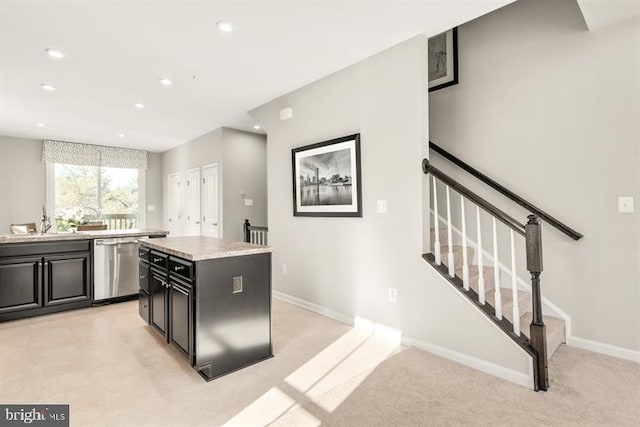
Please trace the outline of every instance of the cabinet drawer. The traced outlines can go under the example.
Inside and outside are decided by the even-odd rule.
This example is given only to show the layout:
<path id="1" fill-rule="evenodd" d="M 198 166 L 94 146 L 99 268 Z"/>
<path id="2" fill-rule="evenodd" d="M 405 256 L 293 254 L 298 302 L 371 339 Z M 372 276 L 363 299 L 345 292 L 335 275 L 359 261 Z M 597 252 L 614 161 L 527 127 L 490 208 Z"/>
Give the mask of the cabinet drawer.
<path id="1" fill-rule="evenodd" d="M 166 270 L 168 261 L 168 257 L 167 255 L 157 251 L 151 250 L 149 256 L 149 261 L 153 266 Z"/>
<path id="2" fill-rule="evenodd" d="M 149 283 L 150 267 L 148 263 L 139 260 L 139 288 L 149 293 Z"/>
<path id="3" fill-rule="evenodd" d="M 193 281 L 194 275 L 194 263 L 183 259 L 171 256 L 169 259 L 169 272 L 172 274 L 189 281 Z"/>
<path id="4" fill-rule="evenodd" d="M 143 246 L 139 246 L 138 251 L 139 256 L 140 260 L 142 260 L 148 262 L 149 260 L 150 249 Z"/>

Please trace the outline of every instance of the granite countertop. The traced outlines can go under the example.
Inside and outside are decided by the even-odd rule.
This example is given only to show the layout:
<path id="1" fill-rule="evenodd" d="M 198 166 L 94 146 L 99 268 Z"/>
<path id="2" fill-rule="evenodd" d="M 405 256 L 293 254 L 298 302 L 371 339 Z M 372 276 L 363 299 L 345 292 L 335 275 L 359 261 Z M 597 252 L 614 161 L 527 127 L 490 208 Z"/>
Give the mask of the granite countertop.
<path id="1" fill-rule="evenodd" d="M 147 247 L 186 259 L 193 261 L 199 261 L 211 259 L 267 253 L 274 251 L 272 247 L 237 241 L 231 241 L 211 237 L 197 236 L 191 236 L 189 237 L 178 237 L 160 238 L 140 241 L 141 245 Z"/>
<path id="2" fill-rule="evenodd" d="M 164 230 L 143 228 L 145 229 L 109 230 L 80 231 L 75 233 L 70 232 L 39 234 L 41 233 L 31 234 L 18 234 L 0 235 L 0 244 L 20 243 L 41 242 L 52 242 L 66 240 L 81 240 L 100 239 L 124 237 L 162 236 L 168 234 L 168 231 Z"/>

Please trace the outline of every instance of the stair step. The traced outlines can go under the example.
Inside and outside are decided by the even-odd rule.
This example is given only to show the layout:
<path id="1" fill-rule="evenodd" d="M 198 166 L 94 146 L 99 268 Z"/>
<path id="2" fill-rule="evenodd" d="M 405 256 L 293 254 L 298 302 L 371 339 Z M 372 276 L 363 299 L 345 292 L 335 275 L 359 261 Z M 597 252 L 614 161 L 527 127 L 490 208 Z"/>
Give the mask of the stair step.
<path id="1" fill-rule="evenodd" d="M 553 354 L 559 347 L 562 344 L 566 342 L 565 325 L 564 320 L 553 316 L 545 315 L 543 319 L 546 326 L 547 342 L 547 360 L 549 360 Z M 532 313 L 527 311 L 521 318 L 521 332 L 529 338 L 529 326 L 532 320 Z"/>
<path id="2" fill-rule="evenodd" d="M 448 242 L 448 231 L 446 227 L 442 226 L 440 226 L 438 232 L 439 230 L 439 236 L 440 244 L 445 246 Z M 431 228 L 430 238 L 431 244 L 431 248 L 435 248 L 435 228 Z M 454 236 L 454 234 L 453 229 L 452 231 L 452 240 Z M 432 252 L 434 251 L 433 249 Z"/>
<path id="3" fill-rule="evenodd" d="M 454 258 L 454 270 L 461 270 L 463 263 L 463 250 L 462 246 L 452 245 L 452 250 Z M 441 259 L 442 263 L 448 266 L 448 257 L 449 247 L 445 245 L 441 245 Z M 472 261 L 475 253 L 473 248 L 467 247 L 467 258 L 469 264 Z"/>
<path id="4" fill-rule="evenodd" d="M 493 290 L 495 286 L 494 285 L 494 267 L 483 267 L 483 275 L 485 283 L 485 291 Z M 476 265 L 469 265 L 469 280 L 471 288 L 478 292 L 479 267 Z M 456 269 L 456 275 L 461 278 L 463 278 L 462 266 Z"/>
<path id="5" fill-rule="evenodd" d="M 501 288 L 502 310 L 503 317 L 507 318 L 509 321 L 513 322 L 513 297 L 511 288 Z M 518 305 L 520 313 L 526 312 L 530 312 L 531 308 L 531 298 L 529 293 L 521 290 L 518 290 Z M 495 308 L 495 294 L 494 290 L 490 290 L 485 295 L 485 301 Z"/>

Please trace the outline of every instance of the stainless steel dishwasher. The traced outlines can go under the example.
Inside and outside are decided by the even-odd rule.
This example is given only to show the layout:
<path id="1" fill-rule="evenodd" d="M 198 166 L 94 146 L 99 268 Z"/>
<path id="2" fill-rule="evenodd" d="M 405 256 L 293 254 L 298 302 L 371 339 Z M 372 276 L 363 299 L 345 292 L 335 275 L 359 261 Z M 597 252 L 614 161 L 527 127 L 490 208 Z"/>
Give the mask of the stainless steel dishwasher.
<path id="1" fill-rule="evenodd" d="M 129 299 L 138 294 L 138 238 L 127 237 L 123 238 L 101 239 L 94 240 L 94 292 L 93 299 L 94 303 L 103 303 Z"/>

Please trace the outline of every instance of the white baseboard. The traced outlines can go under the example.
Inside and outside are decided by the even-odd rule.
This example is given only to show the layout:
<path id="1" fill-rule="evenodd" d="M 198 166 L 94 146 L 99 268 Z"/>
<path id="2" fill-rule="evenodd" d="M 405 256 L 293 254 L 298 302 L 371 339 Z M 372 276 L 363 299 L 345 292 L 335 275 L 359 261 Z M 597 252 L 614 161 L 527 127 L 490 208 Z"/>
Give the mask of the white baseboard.
<path id="1" fill-rule="evenodd" d="M 414 347 L 472 368 L 528 388 L 533 389 L 534 387 L 532 374 L 528 375 L 521 372 L 510 369 L 446 348 L 434 344 L 409 337 L 404 337 L 402 342 L 406 345 Z"/>
<path id="2" fill-rule="evenodd" d="M 531 372 L 529 375 L 516 371 L 479 359 L 424 341 L 409 337 L 402 337 L 400 331 L 383 325 L 377 325 L 371 326 L 365 322 L 364 324 L 353 318 L 344 314 L 293 296 L 278 291 L 272 290 L 273 296 L 276 298 L 340 322 L 362 329 L 369 330 L 374 334 L 395 341 L 400 339 L 402 344 L 414 347 L 461 364 L 525 387 L 533 389 L 533 376 Z"/>
<path id="3" fill-rule="evenodd" d="M 354 319 L 351 317 L 344 314 L 308 301 L 292 296 L 288 294 L 273 290 L 272 293 L 274 297 L 281 300 L 319 314 L 337 321 L 343 323 L 354 326 Z"/>
<path id="4" fill-rule="evenodd" d="M 628 360 L 633 362 L 640 363 L 640 352 L 608 344 L 569 335 L 567 337 L 567 345 L 602 354 L 622 359 Z"/>

